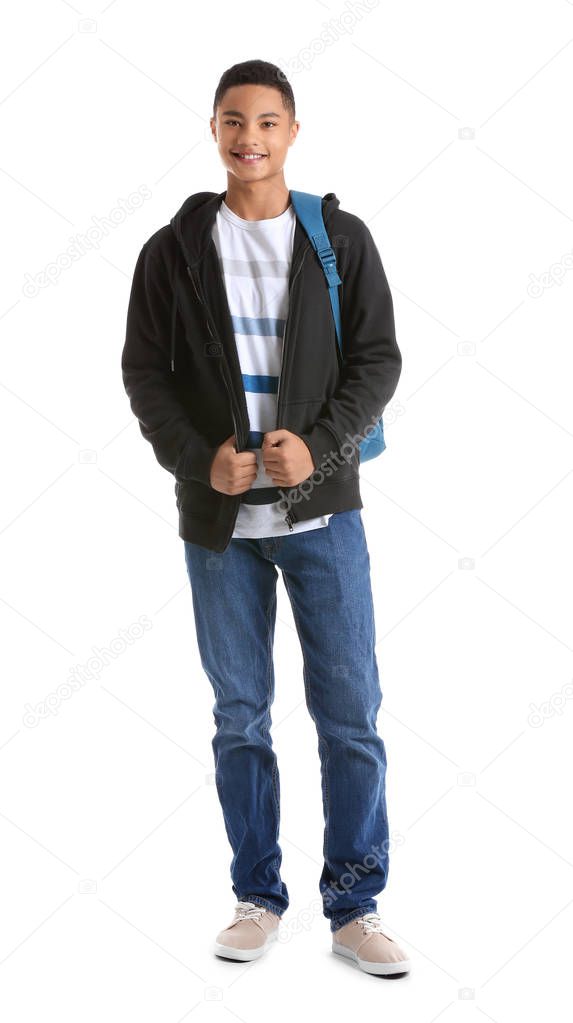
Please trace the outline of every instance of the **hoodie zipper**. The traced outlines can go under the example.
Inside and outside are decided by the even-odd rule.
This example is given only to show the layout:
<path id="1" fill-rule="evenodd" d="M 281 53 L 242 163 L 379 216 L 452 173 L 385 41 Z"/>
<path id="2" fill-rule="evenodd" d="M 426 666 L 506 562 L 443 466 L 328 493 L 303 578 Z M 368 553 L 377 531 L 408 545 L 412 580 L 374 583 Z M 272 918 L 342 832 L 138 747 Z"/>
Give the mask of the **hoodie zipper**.
<path id="1" fill-rule="evenodd" d="M 220 367 L 229 397 L 234 428 L 238 448 L 242 449 L 235 416 L 232 383 L 224 349 L 216 333 L 212 330 L 210 311 L 207 303 L 201 294 L 190 266 L 186 265 L 187 272 L 193 284 L 196 296 L 205 312 L 207 327 L 212 338 L 221 345 L 223 356 Z M 289 291 L 289 307 L 283 333 L 283 338 L 281 358 L 281 365 L 277 395 L 277 419 L 282 420 L 279 408 L 279 399 L 282 388 L 286 358 L 286 335 L 291 312 L 291 303 L 290 299 L 295 281 L 300 271 L 307 252 L 311 246 L 311 241 L 307 241 L 300 258 L 299 262 L 293 275 Z M 284 517 L 290 532 L 294 532 L 293 522 L 298 521 L 293 511 L 289 510 Z M 236 495 L 237 504 L 241 503 L 241 495 Z M 231 535 L 234 528 L 236 515 L 231 528 Z M 279 421 L 276 428 L 280 428 Z"/>
<path id="2" fill-rule="evenodd" d="M 237 447 L 242 447 L 241 442 L 241 436 L 237 426 L 237 420 L 235 416 L 235 406 L 234 397 L 232 391 L 232 384 L 224 350 L 224 349 L 211 325 L 210 318 L 210 312 L 206 302 L 200 293 L 196 282 L 190 267 L 187 264 L 187 271 L 192 282 L 198 299 L 205 312 L 206 322 L 209 333 L 212 339 L 220 345 L 222 353 L 222 359 L 219 364 L 227 392 L 228 392 Z"/>
<path id="3" fill-rule="evenodd" d="M 281 358 L 281 365 L 277 395 L 277 429 L 281 428 L 279 423 L 283 420 L 280 411 L 279 400 L 283 381 L 286 359 L 286 334 L 291 312 L 291 303 L 289 294 L 289 305 L 283 335 Z M 310 242 L 307 242 L 304 249 L 292 279 L 290 291 L 291 293 L 296 279 L 301 269 L 306 253 L 310 247 Z M 284 518 L 290 532 L 294 532 L 293 522 L 298 521 L 292 510 L 289 510 Z"/>
<path id="4" fill-rule="evenodd" d="M 291 312 L 291 304 L 289 295 L 289 307 L 283 333 L 283 337 L 281 359 L 281 366 L 279 378 L 279 384 L 277 394 L 277 415 L 280 416 L 279 401 L 283 381 L 286 355 L 286 335 Z M 305 247 L 293 276 L 291 284 L 291 293 L 294 286 L 295 281 L 301 269 L 306 253 L 310 247 L 310 242 L 308 242 Z M 280 428 L 279 422 L 277 422 L 277 429 Z"/>
<path id="5" fill-rule="evenodd" d="M 187 272 L 193 284 L 196 296 L 204 310 L 207 327 L 210 335 L 213 339 L 219 343 L 222 353 L 222 359 L 219 364 L 229 399 L 234 430 L 237 450 L 241 450 L 241 445 L 240 434 L 237 425 L 237 420 L 235 416 L 235 406 L 230 375 L 226 360 L 226 355 L 222 345 L 212 328 L 210 320 L 210 311 L 208 307 L 207 302 L 203 299 L 189 265 L 186 265 Z M 229 543 L 233 533 L 239 510 L 241 501 L 241 494 L 236 495 L 228 495 L 235 501 L 235 508 L 229 531 L 225 540 L 225 547 Z"/>

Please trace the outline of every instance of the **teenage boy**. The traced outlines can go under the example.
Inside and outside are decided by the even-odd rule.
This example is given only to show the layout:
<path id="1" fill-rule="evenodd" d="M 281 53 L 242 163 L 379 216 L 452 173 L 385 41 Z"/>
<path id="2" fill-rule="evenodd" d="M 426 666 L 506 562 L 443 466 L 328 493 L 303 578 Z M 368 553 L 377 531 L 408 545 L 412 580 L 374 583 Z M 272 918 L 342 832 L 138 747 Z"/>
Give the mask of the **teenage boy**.
<path id="1" fill-rule="evenodd" d="M 282 169 L 299 129 L 291 87 L 277 66 L 254 59 L 228 68 L 217 85 L 210 127 L 228 177 L 226 192 L 191 194 L 170 222 L 148 238 L 137 259 L 129 304 L 121 371 L 131 407 L 160 464 L 173 475 L 201 663 L 215 693 L 213 744 L 216 786 L 232 851 L 231 876 L 236 902 L 232 921 L 215 937 L 215 954 L 242 961 L 258 958 L 277 937 L 279 922 L 290 902 L 281 874 L 279 774 L 270 732 L 274 684 L 273 647 L 278 569 L 282 572 L 303 654 L 306 706 L 317 728 L 324 815 L 324 864 L 319 881 L 323 913 L 330 923 L 333 951 L 352 958 L 368 973 L 395 974 L 409 971 L 407 956 L 384 930 L 374 897 L 387 886 L 389 831 L 385 796 L 386 752 L 375 725 L 382 697 L 378 673 L 369 556 L 361 513 L 359 445 L 394 394 L 401 371 L 390 290 L 374 239 L 361 218 L 341 210 L 334 192 L 322 197 L 323 220 L 337 259 L 344 359 L 340 357 L 326 279 L 318 258 L 295 213 Z"/>

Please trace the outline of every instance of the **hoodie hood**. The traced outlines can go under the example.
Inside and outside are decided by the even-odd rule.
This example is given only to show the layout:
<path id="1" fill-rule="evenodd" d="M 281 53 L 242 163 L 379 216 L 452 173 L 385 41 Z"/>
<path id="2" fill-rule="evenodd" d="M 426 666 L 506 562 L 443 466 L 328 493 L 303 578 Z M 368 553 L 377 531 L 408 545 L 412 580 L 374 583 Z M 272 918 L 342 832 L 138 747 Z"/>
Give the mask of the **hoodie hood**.
<path id="1" fill-rule="evenodd" d="M 222 193 L 206 192 L 194 193 L 185 200 L 179 209 L 171 219 L 170 223 L 184 256 L 187 265 L 193 268 L 203 257 L 211 239 L 211 232 L 219 208 L 227 193 L 225 189 Z M 332 212 L 339 207 L 340 203 L 334 192 L 323 195 L 323 218 L 326 224 Z M 293 259 L 296 254 L 297 245 L 305 231 L 297 221 L 297 229 L 302 233 L 298 240 L 295 234 Z"/>

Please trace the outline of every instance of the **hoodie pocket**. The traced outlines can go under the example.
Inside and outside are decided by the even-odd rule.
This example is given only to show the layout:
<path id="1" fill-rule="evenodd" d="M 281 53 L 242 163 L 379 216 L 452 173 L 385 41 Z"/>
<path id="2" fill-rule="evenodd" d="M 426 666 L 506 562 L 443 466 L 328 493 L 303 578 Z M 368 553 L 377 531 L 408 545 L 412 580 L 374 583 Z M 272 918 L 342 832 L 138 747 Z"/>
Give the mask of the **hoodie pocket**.
<path id="1" fill-rule="evenodd" d="M 176 504 L 179 511 L 184 515 L 214 522 L 220 514 L 224 498 L 230 499 L 231 495 L 226 495 L 195 480 L 178 480 L 175 484 Z"/>

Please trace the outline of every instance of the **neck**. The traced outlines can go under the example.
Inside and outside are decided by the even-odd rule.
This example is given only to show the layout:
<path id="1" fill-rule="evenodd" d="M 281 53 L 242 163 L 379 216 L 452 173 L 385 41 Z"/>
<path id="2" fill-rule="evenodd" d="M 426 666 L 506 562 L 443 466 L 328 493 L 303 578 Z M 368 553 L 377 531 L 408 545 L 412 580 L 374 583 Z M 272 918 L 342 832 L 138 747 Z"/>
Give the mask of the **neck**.
<path id="1" fill-rule="evenodd" d="M 234 177 L 229 176 L 224 200 L 227 206 L 238 216 L 246 220 L 260 220 L 278 217 L 288 208 L 290 201 L 289 190 L 286 185 L 283 178 L 280 182 L 273 179 L 252 183 L 244 183 L 239 181 Z"/>

